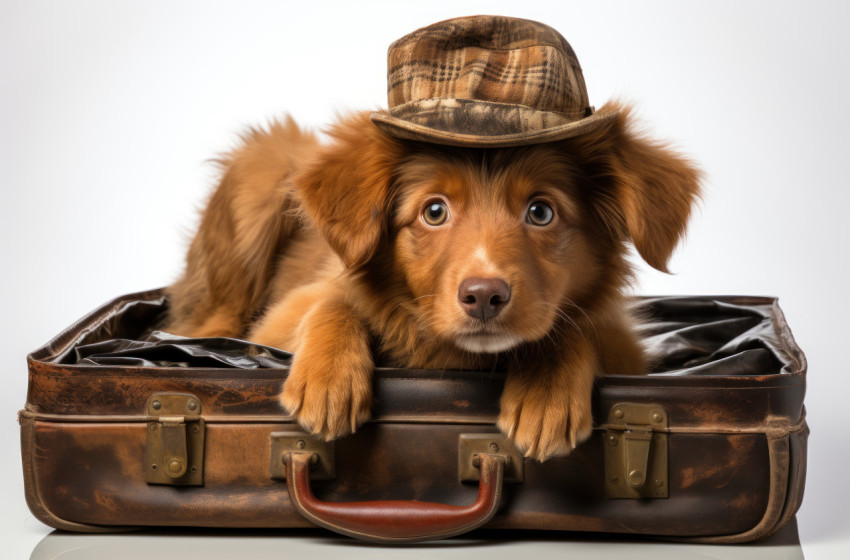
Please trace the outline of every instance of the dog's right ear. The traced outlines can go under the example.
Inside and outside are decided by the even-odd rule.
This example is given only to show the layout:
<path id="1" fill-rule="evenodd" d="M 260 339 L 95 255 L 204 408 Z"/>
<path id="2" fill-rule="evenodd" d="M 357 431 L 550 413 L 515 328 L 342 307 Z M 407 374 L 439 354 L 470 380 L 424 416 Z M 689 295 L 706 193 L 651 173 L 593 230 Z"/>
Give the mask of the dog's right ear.
<path id="1" fill-rule="evenodd" d="M 375 253 L 385 232 L 392 192 L 394 166 L 402 157 L 404 146 L 378 129 L 370 120 L 367 111 L 339 121 L 329 132 L 331 143 L 319 149 L 318 153 L 294 179 L 294 186 L 308 216 L 331 247 L 348 267 L 358 267 L 369 261 Z"/>

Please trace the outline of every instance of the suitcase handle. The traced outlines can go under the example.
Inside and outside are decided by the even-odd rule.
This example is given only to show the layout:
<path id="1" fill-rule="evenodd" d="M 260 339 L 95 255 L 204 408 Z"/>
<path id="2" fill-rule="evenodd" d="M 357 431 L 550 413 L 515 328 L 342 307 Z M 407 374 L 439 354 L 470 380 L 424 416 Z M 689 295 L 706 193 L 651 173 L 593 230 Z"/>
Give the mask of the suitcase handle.
<path id="1" fill-rule="evenodd" d="M 341 534 L 368 541 L 390 543 L 415 542 L 445 538 L 468 532 L 487 523 L 496 514 L 502 493 L 502 486 L 506 457 L 494 454 L 478 454 L 480 474 L 478 497 L 473 504 L 462 506 L 416 501 L 327 502 L 317 499 L 311 490 L 309 470 L 314 453 L 304 452 L 291 452 L 286 462 L 286 480 L 291 502 L 302 516 L 316 524 Z"/>

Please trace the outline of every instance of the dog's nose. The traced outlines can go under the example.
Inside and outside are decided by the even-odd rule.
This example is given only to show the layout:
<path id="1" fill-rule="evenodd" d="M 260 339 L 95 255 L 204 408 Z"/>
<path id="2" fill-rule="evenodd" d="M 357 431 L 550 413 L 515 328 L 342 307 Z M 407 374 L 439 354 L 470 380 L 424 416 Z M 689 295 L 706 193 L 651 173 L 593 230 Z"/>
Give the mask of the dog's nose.
<path id="1" fill-rule="evenodd" d="M 510 287 L 506 281 L 500 278 L 468 278 L 459 283 L 458 298 L 460 304 L 470 316 L 486 321 L 497 316 L 510 300 L 511 294 Z"/>

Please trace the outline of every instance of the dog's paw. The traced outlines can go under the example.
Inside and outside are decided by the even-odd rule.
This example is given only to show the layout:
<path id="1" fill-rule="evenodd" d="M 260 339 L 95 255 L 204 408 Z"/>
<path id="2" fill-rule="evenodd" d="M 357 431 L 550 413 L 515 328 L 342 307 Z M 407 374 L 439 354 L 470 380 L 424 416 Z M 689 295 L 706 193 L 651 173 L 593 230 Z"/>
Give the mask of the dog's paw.
<path id="1" fill-rule="evenodd" d="M 518 387 L 511 387 L 507 385 L 501 401 L 501 410 L 497 427 L 507 436 L 513 440 L 517 448 L 527 457 L 542 461 L 554 457 L 568 454 L 591 435 L 593 422 L 589 395 L 571 394 L 549 388 L 543 383 L 526 383 Z"/>
<path id="2" fill-rule="evenodd" d="M 365 328 L 352 317 L 339 314 L 332 307 L 332 312 L 322 316 L 315 313 L 310 314 L 281 395 L 280 399 L 283 406 L 305 430 L 327 441 L 353 432 L 369 418 L 371 410 L 373 361 Z"/>
<path id="3" fill-rule="evenodd" d="M 326 441 L 355 432 L 357 428 L 369 418 L 371 405 L 371 363 L 366 367 L 362 364 L 350 364 L 345 367 L 333 369 L 327 361 L 316 363 L 297 359 L 292 366 L 280 397 L 283 406 L 305 430 Z"/>

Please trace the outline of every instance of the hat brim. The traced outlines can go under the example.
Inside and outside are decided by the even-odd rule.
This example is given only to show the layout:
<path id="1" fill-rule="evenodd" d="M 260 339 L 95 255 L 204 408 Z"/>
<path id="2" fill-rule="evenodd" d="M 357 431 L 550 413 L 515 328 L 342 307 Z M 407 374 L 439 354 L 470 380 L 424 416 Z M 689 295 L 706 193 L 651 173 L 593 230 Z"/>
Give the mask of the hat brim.
<path id="1" fill-rule="evenodd" d="M 595 112 L 587 116 L 582 116 L 536 110 L 529 107 L 473 100 L 433 99 L 409 103 L 393 109 L 389 112 L 374 112 L 370 117 L 373 123 L 388 134 L 397 138 L 461 147 L 510 147 L 546 143 L 578 136 L 595 130 L 613 121 L 619 115 L 618 111 Z"/>

